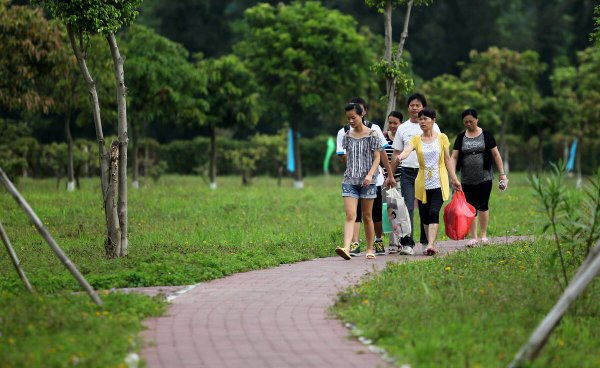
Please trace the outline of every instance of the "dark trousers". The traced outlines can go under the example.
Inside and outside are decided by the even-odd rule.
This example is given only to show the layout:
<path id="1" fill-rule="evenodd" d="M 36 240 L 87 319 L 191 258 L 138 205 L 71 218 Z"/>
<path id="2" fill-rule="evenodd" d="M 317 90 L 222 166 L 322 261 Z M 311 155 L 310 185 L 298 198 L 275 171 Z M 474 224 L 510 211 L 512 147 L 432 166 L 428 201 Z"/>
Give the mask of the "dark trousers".
<path id="1" fill-rule="evenodd" d="M 414 213 L 415 191 L 415 182 L 419 168 L 409 168 L 401 167 L 400 170 L 401 193 L 403 197 L 408 210 L 412 229 L 411 234 L 401 239 L 401 245 L 414 246 L 415 244 L 413 235 L 414 233 Z M 427 239 L 422 222 L 420 223 L 420 243 L 427 244 Z"/>

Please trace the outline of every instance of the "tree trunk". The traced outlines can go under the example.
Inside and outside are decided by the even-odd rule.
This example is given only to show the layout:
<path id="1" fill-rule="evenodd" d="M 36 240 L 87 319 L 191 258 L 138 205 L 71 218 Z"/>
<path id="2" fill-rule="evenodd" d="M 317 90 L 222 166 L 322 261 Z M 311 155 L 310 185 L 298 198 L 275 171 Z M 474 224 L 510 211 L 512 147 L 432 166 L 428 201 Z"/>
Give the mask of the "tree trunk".
<path id="1" fill-rule="evenodd" d="M 405 43 L 408 36 L 408 30 L 412 7 L 415 0 L 411 0 L 407 2 L 405 15 L 403 29 L 399 43 L 398 48 L 394 61 L 399 62 L 402 56 Z M 391 111 L 395 110 L 396 106 L 397 96 L 398 90 L 397 92 L 396 88 L 397 79 L 395 77 L 388 87 L 389 90 L 388 95 L 388 105 L 386 113 L 384 127 L 385 132 L 388 128 L 388 124 L 387 117 Z M 390 12 L 390 20 L 391 18 L 391 10 Z M 391 32 L 391 25 L 390 27 L 390 34 Z M 387 10 L 387 4 L 386 5 L 386 12 Z"/>
<path id="2" fill-rule="evenodd" d="M 87 156 L 88 151 L 89 153 L 89 148 L 87 144 L 85 144 L 83 145 L 83 149 L 86 158 L 84 163 L 83 164 L 83 171 L 82 175 L 85 177 L 89 177 L 89 164 Z"/>
<path id="3" fill-rule="evenodd" d="M 138 138 L 135 126 L 131 121 L 132 146 L 133 156 L 132 160 L 133 170 L 132 186 L 135 190 L 139 188 L 139 173 L 138 150 Z"/>
<path id="4" fill-rule="evenodd" d="M 281 187 L 282 183 L 282 179 L 284 167 L 285 166 L 281 164 L 278 168 L 278 187 Z"/>
<path id="5" fill-rule="evenodd" d="M 119 157 L 119 142 L 114 140 L 111 144 L 109 172 L 110 181 L 106 196 L 105 202 L 111 207 L 106 221 L 116 227 L 116 229 L 107 240 L 105 244 L 105 255 L 110 259 L 119 257 L 122 252 L 122 239 L 117 201 L 117 194 L 119 183 L 119 166 L 120 162 Z"/>
<path id="6" fill-rule="evenodd" d="M 144 153 L 143 170 L 143 174 L 144 178 L 146 178 L 148 174 L 149 163 L 150 159 L 150 146 L 147 142 L 144 147 Z"/>
<path id="7" fill-rule="evenodd" d="M 392 24 L 392 15 L 393 9 L 392 0 L 387 0 L 386 3 L 384 13 L 384 34 L 385 52 L 384 56 L 386 61 L 388 65 L 392 66 L 392 41 L 393 37 Z M 392 90 L 392 86 L 394 82 L 393 78 L 389 77 L 386 77 L 386 90 L 388 98 L 388 103 L 386 113 L 386 118 L 384 124 L 384 131 L 387 130 L 387 117 L 391 111 L 395 110 L 395 103 L 396 99 L 391 97 L 394 92 Z"/>
<path id="8" fill-rule="evenodd" d="M 216 134 L 216 130 L 214 126 L 210 126 L 210 157 L 209 170 L 210 188 L 214 190 L 217 188 L 216 177 L 216 163 L 217 159 Z"/>
<path id="9" fill-rule="evenodd" d="M 73 159 L 73 141 L 70 126 L 71 115 L 69 111 L 65 118 L 65 132 L 67 144 L 67 191 L 72 192 L 75 188 L 74 170 Z"/>
<path id="10" fill-rule="evenodd" d="M 303 187 L 302 169 L 301 160 L 301 155 L 299 141 L 299 134 L 297 128 L 293 126 L 292 131 L 292 136 L 294 152 L 295 170 L 295 178 L 294 187 L 298 189 L 302 189 Z"/>
<path id="11" fill-rule="evenodd" d="M 126 89 L 124 77 L 123 59 L 120 54 L 115 36 L 112 32 L 106 37 L 112 54 L 117 90 L 118 120 L 119 157 L 118 190 L 118 218 L 121 231 L 121 246 L 119 256 L 128 256 L 128 213 L 127 204 L 128 200 L 127 189 L 127 150 L 128 142 L 126 104 Z"/>
<path id="12" fill-rule="evenodd" d="M 67 25 L 67 29 L 70 42 L 87 85 L 92 107 L 92 112 L 99 149 L 99 159 L 100 165 L 101 185 L 107 230 L 106 244 L 117 242 L 114 246 L 119 247 L 120 243 L 121 234 L 118 221 L 118 216 L 115 208 L 111 205 L 111 201 L 108 195 L 111 179 L 109 171 L 110 162 L 110 158 L 105 146 L 100 113 L 100 107 L 95 82 L 90 74 L 82 51 L 76 44 L 74 32 L 72 26 Z"/>
<path id="13" fill-rule="evenodd" d="M 540 127 L 538 130 L 538 154 L 537 173 L 538 177 L 540 175 L 543 169 L 544 157 L 543 150 L 544 152 L 543 142 L 544 136 L 543 131 Z"/>

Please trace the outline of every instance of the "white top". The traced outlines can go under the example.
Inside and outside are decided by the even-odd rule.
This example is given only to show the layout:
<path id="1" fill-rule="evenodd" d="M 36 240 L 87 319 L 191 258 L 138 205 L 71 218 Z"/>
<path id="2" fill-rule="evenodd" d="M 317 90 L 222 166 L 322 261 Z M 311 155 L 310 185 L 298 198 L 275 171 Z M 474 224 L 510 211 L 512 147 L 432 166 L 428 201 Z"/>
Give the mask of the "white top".
<path id="1" fill-rule="evenodd" d="M 392 146 L 395 150 L 403 151 L 406 145 L 408 145 L 411 138 L 416 135 L 421 135 L 423 132 L 418 123 L 414 123 L 408 120 L 403 123 L 399 126 L 394 139 Z M 419 168 L 419 165 L 416 153 L 414 150 L 406 159 L 401 162 L 401 167 L 414 168 Z M 433 126 L 433 131 L 440 134 L 440 130 L 436 122 Z"/>
<path id="2" fill-rule="evenodd" d="M 440 146 L 437 136 L 432 142 L 428 143 L 422 142 L 422 146 L 424 162 L 425 166 L 425 189 L 433 189 L 441 187 L 439 173 L 439 166 Z"/>
<path id="3" fill-rule="evenodd" d="M 339 156 L 346 155 L 346 150 L 342 147 L 343 138 L 345 134 L 345 129 L 342 127 L 337 134 L 337 140 L 336 138 L 337 143 L 336 154 Z M 385 137 L 382 132 L 380 127 L 376 124 L 372 123 L 371 129 L 375 131 L 381 142 L 381 147 L 384 149 L 389 146 Z M 380 166 L 378 169 L 380 175 L 377 175 L 376 182 L 375 181 L 376 186 L 382 186 L 384 183 L 384 176 Z"/>

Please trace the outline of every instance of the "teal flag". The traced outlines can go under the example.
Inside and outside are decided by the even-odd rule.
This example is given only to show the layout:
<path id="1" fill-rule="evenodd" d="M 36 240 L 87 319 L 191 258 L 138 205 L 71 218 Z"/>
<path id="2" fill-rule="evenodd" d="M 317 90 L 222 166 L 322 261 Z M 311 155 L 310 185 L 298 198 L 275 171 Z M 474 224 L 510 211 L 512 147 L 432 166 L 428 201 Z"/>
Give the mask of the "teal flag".
<path id="1" fill-rule="evenodd" d="M 323 169 L 325 174 L 327 174 L 329 170 L 329 166 L 331 158 L 335 150 L 335 142 L 333 138 L 329 137 L 327 141 L 327 149 L 323 165 Z"/>
<path id="2" fill-rule="evenodd" d="M 294 172 L 295 170 L 294 150 L 293 141 L 293 135 L 294 133 L 292 129 L 289 129 L 288 134 L 288 162 L 287 167 L 289 172 Z"/>

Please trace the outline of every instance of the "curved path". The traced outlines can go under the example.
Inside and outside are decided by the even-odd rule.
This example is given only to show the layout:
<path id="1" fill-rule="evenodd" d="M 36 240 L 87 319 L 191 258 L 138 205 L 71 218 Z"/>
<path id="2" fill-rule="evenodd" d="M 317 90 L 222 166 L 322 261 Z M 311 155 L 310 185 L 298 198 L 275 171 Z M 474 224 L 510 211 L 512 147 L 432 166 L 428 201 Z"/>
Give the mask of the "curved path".
<path id="1" fill-rule="evenodd" d="M 236 274 L 225 278 L 199 284 L 172 300 L 166 316 L 148 320 L 143 335 L 148 344 L 142 351 L 142 356 L 148 367 L 321 367 L 385 367 L 390 365 L 378 355 L 356 340 L 349 337 L 349 331 L 342 323 L 329 315 L 327 310 L 334 302 L 337 292 L 349 285 L 358 282 L 362 276 L 374 270 L 382 269 L 387 262 L 424 259 L 424 256 L 403 256 L 393 255 L 379 256 L 373 261 L 366 261 L 364 255 L 347 262 L 338 257 L 324 258 L 266 269 Z M 464 247 L 465 241 L 446 241 L 439 243 L 444 254 Z M 497 242 L 512 242 L 515 238 L 497 238 Z"/>

